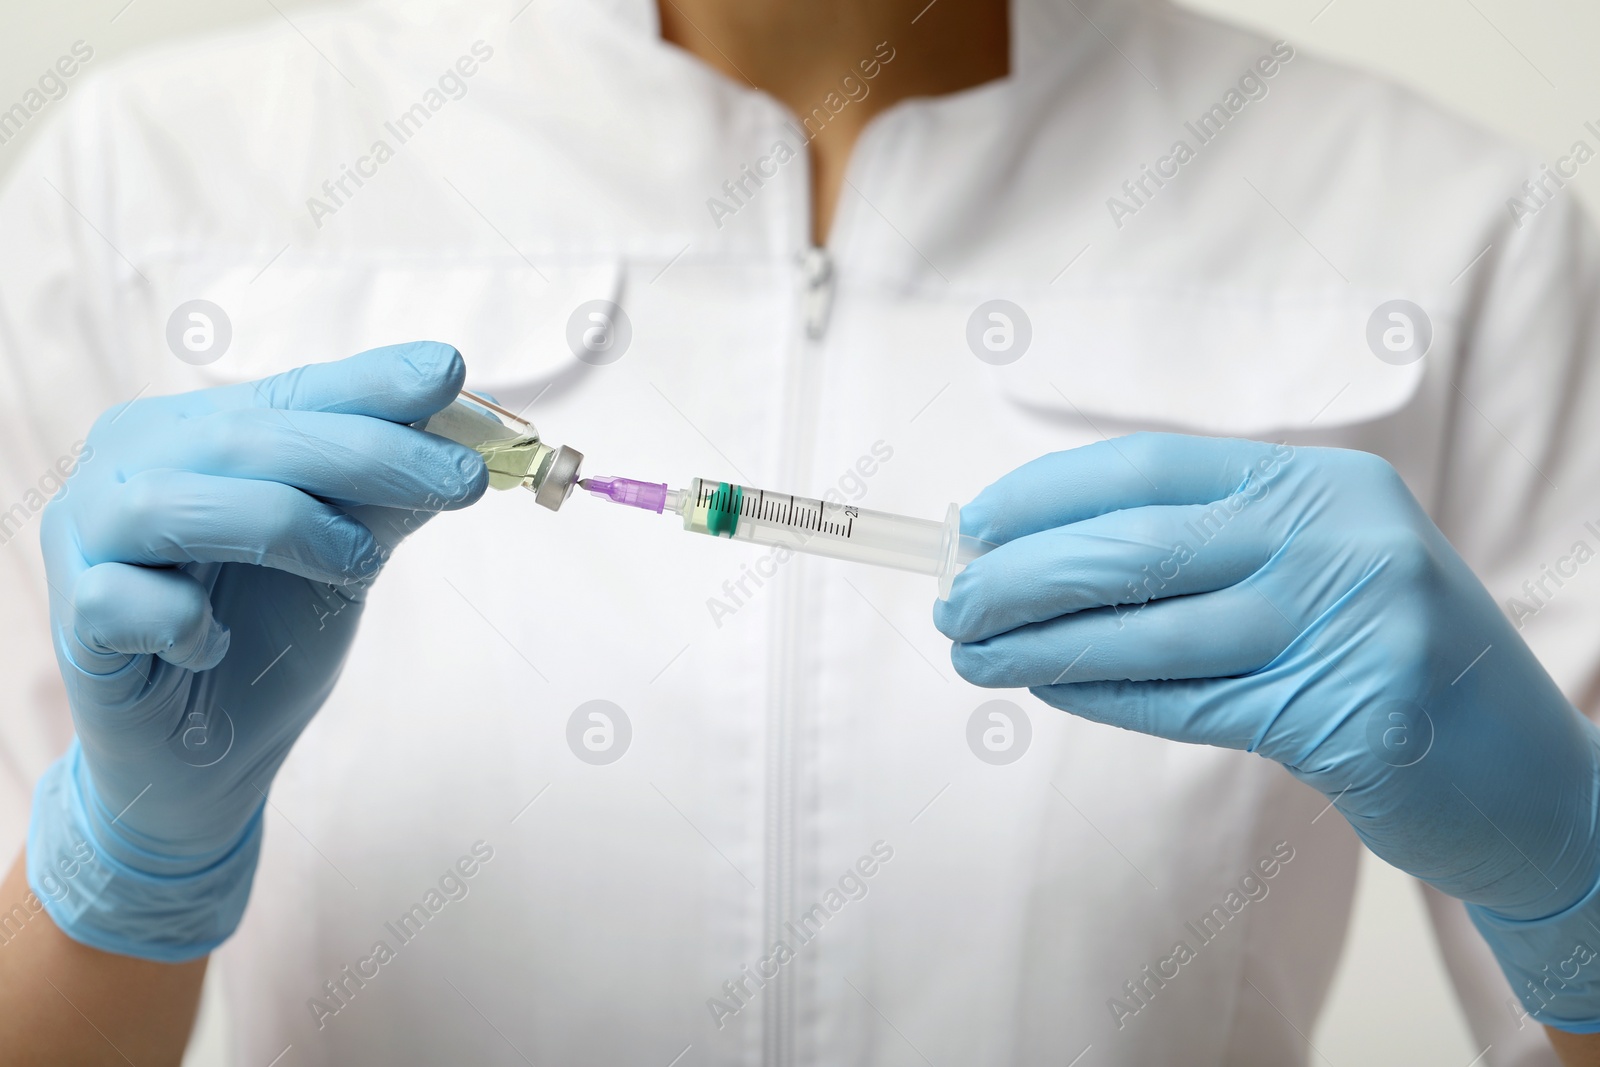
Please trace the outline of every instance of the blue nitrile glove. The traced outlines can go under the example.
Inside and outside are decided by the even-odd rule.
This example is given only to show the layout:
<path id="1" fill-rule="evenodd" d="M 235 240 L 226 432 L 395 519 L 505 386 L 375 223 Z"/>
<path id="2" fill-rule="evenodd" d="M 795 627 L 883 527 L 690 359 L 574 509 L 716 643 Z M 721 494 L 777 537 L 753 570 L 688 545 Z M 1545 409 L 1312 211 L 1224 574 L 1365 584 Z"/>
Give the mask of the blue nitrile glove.
<path id="1" fill-rule="evenodd" d="M 266 792 L 295 740 L 333 688 L 359 620 L 367 587 L 396 543 L 434 512 L 471 504 L 487 486 L 484 464 L 472 450 L 409 427 L 454 400 L 465 374 L 461 356 L 449 345 L 423 342 L 376 349 L 339 362 L 309 366 L 257 382 L 131 402 L 107 412 L 93 426 L 80 466 L 44 513 L 41 530 L 56 651 L 78 738 L 38 784 L 27 844 L 28 881 L 62 931 L 82 943 L 112 952 L 167 962 L 203 956 L 233 932 L 244 908 L 257 858 Z"/>
<path id="2" fill-rule="evenodd" d="M 1050 705 L 1090 719 L 1167 738 L 1253 751 L 1278 762 L 1329 798 L 1376 855 L 1464 901 L 1531 1014 L 1542 1022 L 1576 1032 L 1600 1032 L 1600 732 L 1571 706 L 1485 590 L 1385 461 L 1366 453 L 1147 433 L 1046 456 L 1000 479 L 963 511 L 963 532 L 1001 545 L 959 574 L 949 601 L 935 606 L 935 622 L 952 640 L 955 669 L 979 686 L 1028 687 Z"/>

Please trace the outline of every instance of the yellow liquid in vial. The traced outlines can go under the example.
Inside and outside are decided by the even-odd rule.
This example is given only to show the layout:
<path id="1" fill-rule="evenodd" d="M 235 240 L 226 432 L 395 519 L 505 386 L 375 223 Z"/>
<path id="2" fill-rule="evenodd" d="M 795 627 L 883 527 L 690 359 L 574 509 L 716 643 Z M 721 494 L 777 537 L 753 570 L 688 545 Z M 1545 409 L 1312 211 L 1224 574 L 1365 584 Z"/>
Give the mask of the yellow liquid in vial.
<path id="1" fill-rule="evenodd" d="M 510 489 L 531 482 L 530 487 L 537 488 L 539 476 L 553 450 L 534 436 L 523 436 L 511 439 L 485 442 L 473 446 L 485 460 L 489 475 L 489 485 L 496 490 Z"/>

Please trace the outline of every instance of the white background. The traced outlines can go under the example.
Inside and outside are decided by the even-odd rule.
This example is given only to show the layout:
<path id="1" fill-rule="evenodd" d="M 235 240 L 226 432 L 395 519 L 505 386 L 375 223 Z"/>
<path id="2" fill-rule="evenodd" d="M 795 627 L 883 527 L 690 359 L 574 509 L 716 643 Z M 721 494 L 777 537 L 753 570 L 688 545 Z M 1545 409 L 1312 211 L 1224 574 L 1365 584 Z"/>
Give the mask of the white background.
<path id="1" fill-rule="evenodd" d="M 1564 154 L 1587 120 L 1600 121 L 1600 5 L 1591 0 L 1258 0 L 1188 0 L 1192 5 L 1290 40 L 1297 46 L 1383 73 L 1504 134 L 1535 146 L 1548 161 Z M 1469 1067 L 1481 1051 L 1468 1034 L 1434 947 L 1419 894 L 1407 878 L 1368 856 L 1363 867 L 1352 936 L 1327 1011 L 1313 1035 L 1313 1062 L 1341 1067 Z M 99 0 L 63 4 L 0 0 L 0 101 L 17 100 L 58 57 L 80 38 L 95 48 L 97 68 L 116 55 L 149 44 L 252 20 L 278 18 L 324 0 Z M 191 1067 L 218 1066 L 226 1019 L 207 1009 L 186 1063 Z M 1600 202 L 1600 172 L 1590 169 L 1575 184 L 1592 211 Z M 25 136 L 0 147 L 0 178 L 4 177 L 39 124 Z M 506 0 L 509 16 L 524 0 Z"/>

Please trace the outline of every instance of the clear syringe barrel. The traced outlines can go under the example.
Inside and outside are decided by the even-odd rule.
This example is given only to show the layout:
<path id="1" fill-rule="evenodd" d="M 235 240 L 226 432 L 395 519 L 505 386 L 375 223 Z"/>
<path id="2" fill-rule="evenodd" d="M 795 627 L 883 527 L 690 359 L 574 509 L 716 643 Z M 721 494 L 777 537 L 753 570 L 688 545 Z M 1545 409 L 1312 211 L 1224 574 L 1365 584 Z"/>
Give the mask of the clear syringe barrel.
<path id="1" fill-rule="evenodd" d="M 951 503 L 943 522 L 892 514 L 844 504 L 696 477 L 667 507 L 681 512 L 684 528 L 694 532 L 936 576 L 942 597 L 947 597 L 956 572 L 993 545 L 959 534 L 959 508 Z"/>

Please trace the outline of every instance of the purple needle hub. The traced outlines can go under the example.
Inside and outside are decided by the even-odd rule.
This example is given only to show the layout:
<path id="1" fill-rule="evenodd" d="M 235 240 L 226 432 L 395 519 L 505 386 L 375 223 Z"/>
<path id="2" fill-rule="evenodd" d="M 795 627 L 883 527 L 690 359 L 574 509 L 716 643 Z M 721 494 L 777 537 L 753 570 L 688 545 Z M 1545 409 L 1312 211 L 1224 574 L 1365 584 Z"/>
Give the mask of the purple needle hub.
<path id="1" fill-rule="evenodd" d="M 627 506 L 653 511 L 659 514 L 663 512 L 668 489 L 666 483 L 651 483 L 624 478 L 611 478 L 598 477 L 581 479 L 578 485 L 593 494 Z"/>

